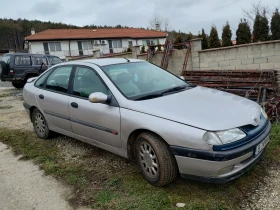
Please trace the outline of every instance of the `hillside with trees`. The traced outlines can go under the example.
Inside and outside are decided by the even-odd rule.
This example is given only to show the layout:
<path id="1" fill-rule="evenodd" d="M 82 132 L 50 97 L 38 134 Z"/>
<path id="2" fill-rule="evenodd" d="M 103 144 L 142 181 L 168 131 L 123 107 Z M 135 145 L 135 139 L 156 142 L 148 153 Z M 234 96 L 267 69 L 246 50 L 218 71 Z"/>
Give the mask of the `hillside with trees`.
<path id="1" fill-rule="evenodd" d="M 100 26 L 92 24 L 93 25 L 88 25 L 81 27 L 69 24 L 49 22 L 45 22 L 37 20 L 33 20 L 19 19 L 15 20 L 11 19 L 1 19 L 0 17 L 0 49 L 23 49 L 24 47 L 24 37 L 29 36 L 31 32 L 31 28 L 34 28 L 36 32 L 40 32 L 49 29 L 57 29 L 80 28 L 128 28 L 127 26 L 123 26 L 119 25 L 115 26 Z"/>

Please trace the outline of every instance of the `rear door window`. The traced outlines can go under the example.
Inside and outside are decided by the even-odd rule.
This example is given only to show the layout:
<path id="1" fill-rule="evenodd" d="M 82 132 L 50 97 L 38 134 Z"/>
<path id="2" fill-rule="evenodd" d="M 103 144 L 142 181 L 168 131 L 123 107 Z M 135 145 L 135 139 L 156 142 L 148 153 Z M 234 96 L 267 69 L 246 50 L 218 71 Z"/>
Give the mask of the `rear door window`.
<path id="1" fill-rule="evenodd" d="M 26 66 L 31 66 L 31 60 L 30 56 L 22 55 L 24 56 L 15 56 L 15 65 Z"/>
<path id="2" fill-rule="evenodd" d="M 69 82 L 70 76 L 72 70 L 72 66 L 60 66 L 54 70 L 50 75 L 47 80 L 46 85 L 46 89 L 54 91 L 63 93 L 67 93 L 68 89 Z"/>
<path id="3" fill-rule="evenodd" d="M 10 60 L 11 56 L 9 55 L 4 55 L 2 58 L 2 62 L 3 60 L 6 64 L 10 64 Z"/>

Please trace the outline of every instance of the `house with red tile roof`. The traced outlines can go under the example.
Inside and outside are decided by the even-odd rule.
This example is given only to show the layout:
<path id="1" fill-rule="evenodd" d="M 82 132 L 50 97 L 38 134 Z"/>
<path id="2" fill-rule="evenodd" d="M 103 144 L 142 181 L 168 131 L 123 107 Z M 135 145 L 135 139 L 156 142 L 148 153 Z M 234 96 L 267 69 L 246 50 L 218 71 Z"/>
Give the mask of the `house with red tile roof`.
<path id="1" fill-rule="evenodd" d="M 141 45 L 147 46 L 151 44 L 164 44 L 168 33 L 154 30 L 150 30 L 131 28 L 98 28 L 96 29 L 51 29 L 36 33 L 34 29 L 31 30 L 31 35 L 26 37 L 25 38 L 30 53 L 39 53 L 55 55 L 64 58 L 68 56 L 75 56 L 92 55 L 94 50 L 99 50 L 103 54 L 120 53 L 132 46 Z"/>

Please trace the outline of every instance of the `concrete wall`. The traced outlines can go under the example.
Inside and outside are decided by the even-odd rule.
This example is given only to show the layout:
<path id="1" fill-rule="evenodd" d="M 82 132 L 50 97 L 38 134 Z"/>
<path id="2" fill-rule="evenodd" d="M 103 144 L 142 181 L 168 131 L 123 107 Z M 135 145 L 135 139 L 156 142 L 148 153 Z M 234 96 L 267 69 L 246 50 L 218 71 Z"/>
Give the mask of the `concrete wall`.
<path id="1" fill-rule="evenodd" d="M 173 50 L 170 58 L 167 70 L 176 75 L 181 75 L 183 66 L 183 64 L 187 50 L 188 49 L 184 49 L 180 50 Z M 163 52 L 156 52 L 153 56 L 151 60 L 152 63 L 156 65 L 160 66 L 163 54 Z M 187 70 L 191 70 L 192 66 L 192 58 L 193 57 L 189 56 L 187 68 Z M 138 55 L 137 58 L 142 60 L 146 60 L 146 54 L 140 54 L 142 55 Z"/>
<path id="2" fill-rule="evenodd" d="M 193 51 L 192 53 L 198 54 L 199 62 L 192 66 L 194 70 L 244 70 L 248 69 L 252 70 L 256 70 L 273 69 L 280 70 L 280 40 L 275 41 L 271 41 L 259 43 L 255 43 L 222 48 L 212 49 L 207 50 Z M 200 40 L 196 43 L 199 45 Z"/>
<path id="3" fill-rule="evenodd" d="M 220 48 L 204 50 L 201 50 L 201 39 L 192 39 L 191 42 L 191 52 L 189 57 L 187 66 L 186 70 L 258 70 L 269 69 L 280 70 L 280 40 L 257 43 L 248 44 L 229 47 Z M 167 70 L 177 75 L 181 75 L 183 64 L 185 57 L 187 49 L 180 50 L 173 50 L 170 58 L 168 68 Z M 146 54 L 139 54 L 140 50 L 140 46 L 135 46 L 132 48 L 133 52 L 132 53 L 124 56 L 123 54 L 109 56 L 112 57 L 118 57 L 137 58 L 142 60 L 146 60 Z M 151 62 L 155 64 L 160 66 L 161 60 L 162 60 L 163 52 L 157 52 L 152 56 Z M 95 56 L 93 57 L 99 58 L 99 56 Z"/>

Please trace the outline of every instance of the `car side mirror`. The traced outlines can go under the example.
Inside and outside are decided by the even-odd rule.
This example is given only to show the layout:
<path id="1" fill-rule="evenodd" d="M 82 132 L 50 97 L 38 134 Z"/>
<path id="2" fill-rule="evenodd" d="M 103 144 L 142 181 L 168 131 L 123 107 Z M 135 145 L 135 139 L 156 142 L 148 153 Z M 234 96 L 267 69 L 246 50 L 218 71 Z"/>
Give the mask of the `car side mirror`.
<path id="1" fill-rule="evenodd" d="M 99 92 L 96 92 L 89 95 L 89 101 L 92 103 L 109 103 L 111 100 L 111 95 L 107 95 L 103 93 Z"/>
<path id="2" fill-rule="evenodd" d="M 35 81 L 38 77 L 31 77 L 33 78 L 29 78 L 27 81 L 27 83 L 31 83 Z"/>
<path id="3" fill-rule="evenodd" d="M 180 76 L 180 79 L 185 80 L 184 76 Z"/>

